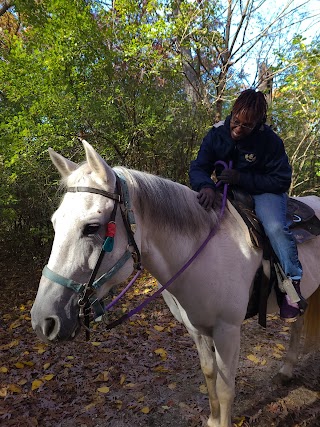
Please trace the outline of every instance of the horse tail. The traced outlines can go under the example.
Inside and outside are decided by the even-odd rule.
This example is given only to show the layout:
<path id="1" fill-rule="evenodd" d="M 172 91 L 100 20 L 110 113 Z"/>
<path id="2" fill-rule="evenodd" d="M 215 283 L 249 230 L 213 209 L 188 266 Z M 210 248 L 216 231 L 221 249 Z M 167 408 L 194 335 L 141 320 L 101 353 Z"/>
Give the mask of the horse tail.
<path id="1" fill-rule="evenodd" d="M 320 347 L 320 287 L 318 287 L 316 291 L 309 297 L 308 302 L 308 307 L 304 315 L 304 319 L 303 334 L 305 339 L 304 342 L 304 351 L 309 352 L 313 350 L 318 350 Z"/>

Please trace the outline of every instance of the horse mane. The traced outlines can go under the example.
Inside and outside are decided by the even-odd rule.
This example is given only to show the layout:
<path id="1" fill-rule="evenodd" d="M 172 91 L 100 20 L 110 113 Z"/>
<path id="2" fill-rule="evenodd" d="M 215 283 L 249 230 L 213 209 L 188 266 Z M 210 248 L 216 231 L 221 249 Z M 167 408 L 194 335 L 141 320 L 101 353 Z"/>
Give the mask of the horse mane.
<path id="1" fill-rule="evenodd" d="M 138 208 L 143 220 L 149 221 L 160 230 L 164 229 L 193 236 L 198 235 L 204 231 L 208 231 L 214 227 L 219 219 L 216 211 L 212 210 L 209 212 L 203 209 L 199 203 L 195 193 L 186 186 L 162 177 L 139 171 L 125 168 L 126 167 L 114 167 L 115 172 L 119 171 L 126 179 L 129 188 L 130 194 Z M 66 178 L 62 179 L 60 184 L 62 188 L 78 185 L 84 177 L 88 186 L 97 187 L 88 164 L 84 161 L 79 168 Z"/>
<path id="2" fill-rule="evenodd" d="M 200 206 L 195 193 L 187 187 L 183 185 L 161 177 L 144 172 L 123 168 L 125 167 L 115 167 L 115 173 L 118 169 L 126 178 L 130 187 L 130 180 L 134 190 L 133 195 L 143 219 L 151 221 L 159 230 L 166 228 L 172 231 L 193 235 L 198 234 L 206 230 L 210 230 L 218 222 L 218 214 L 213 209 L 209 212 L 205 210 Z"/>

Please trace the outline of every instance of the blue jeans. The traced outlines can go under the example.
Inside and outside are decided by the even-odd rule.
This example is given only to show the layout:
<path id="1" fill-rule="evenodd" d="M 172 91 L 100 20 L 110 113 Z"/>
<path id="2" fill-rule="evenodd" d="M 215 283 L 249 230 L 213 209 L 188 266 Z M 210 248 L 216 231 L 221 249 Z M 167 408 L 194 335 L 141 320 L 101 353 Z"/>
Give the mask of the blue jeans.
<path id="1" fill-rule="evenodd" d="M 298 257 L 297 245 L 292 233 L 289 229 L 286 216 L 287 208 L 287 193 L 279 194 L 265 193 L 258 195 L 252 195 L 255 203 L 255 211 L 257 216 L 260 220 L 269 239 L 273 249 L 277 256 L 286 275 L 292 279 L 297 280 L 302 278 L 302 267 Z"/>

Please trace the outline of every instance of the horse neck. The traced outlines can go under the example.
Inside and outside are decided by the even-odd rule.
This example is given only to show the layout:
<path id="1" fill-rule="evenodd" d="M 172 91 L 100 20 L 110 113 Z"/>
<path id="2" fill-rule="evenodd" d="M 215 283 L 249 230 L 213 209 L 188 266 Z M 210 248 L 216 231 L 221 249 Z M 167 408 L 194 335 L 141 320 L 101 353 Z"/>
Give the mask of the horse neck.
<path id="1" fill-rule="evenodd" d="M 196 197 L 195 193 L 186 187 L 176 183 L 171 183 L 172 189 L 175 185 L 179 192 L 184 194 L 180 201 L 184 199 L 184 204 L 180 206 L 177 199 L 179 210 L 179 218 L 187 218 L 186 223 L 177 228 L 173 218 L 170 223 L 170 215 L 174 215 L 174 212 L 169 212 L 169 216 L 160 212 L 157 214 L 151 215 L 149 210 L 151 207 L 143 205 L 148 202 L 144 198 L 137 197 L 137 188 L 135 188 L 131 194 L 134 206 L 133 206 L 137 222 L 137 238 L 140 244 L 143 265 L 154 277 L 167 280 L 191 258 L 208 235 L 211 228 L 210 224 L 204 225 L 198 225 L 196 231 L 192 225 L 192 221 L 188 217 L 190 208 L 195 202 Z M 193 214 L 193 218 L 198 218 L 199 211 Z M 181 212 L 180 210 L 186 209 L 186 213 Z M 196 201 L 196 209 L 198 207 L 197 200 Z M 204 212 L 200 209 L 200 215 Z"/>

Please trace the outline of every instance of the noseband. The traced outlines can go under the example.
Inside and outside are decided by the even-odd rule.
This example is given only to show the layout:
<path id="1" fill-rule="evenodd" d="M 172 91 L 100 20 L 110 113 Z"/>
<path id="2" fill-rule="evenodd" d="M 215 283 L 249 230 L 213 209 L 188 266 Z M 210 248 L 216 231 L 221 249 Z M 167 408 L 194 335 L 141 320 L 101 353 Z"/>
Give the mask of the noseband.
<path id="1" fill-rule="evenodd" d="M 90 319 L 88 318 L 93 310 L 94 318 L 101 316 L 105 313 L 104 307 L 96 296 L 96 291 L 120 270 L 131 256 L 134 261 L 134 269 L 141 270 L 141 259 L 140 252 L 134 238 L 134 234 L 136 226 L 133 212 L 130 201 L 128 187 L 125 178 L 118 171 L 116 174 L 116 185 L 114 193 L 90 187 L 68 187 L 66 192 L 86 192 L 101 195 L 110 199 L 114 200 L 114 206 L 109 221 L 106 226 L 105 237 L 97 262 L 91 273 L 90 280 L 86 283 L 82 284 L 62 276 L 53 271 L 46 265 L 41 274 L 52 281 L 68 288 L 79 294 L 79 298 L 78 302 L 79 308 L 79 316 L 80 320 L 84 320 L 84 326 L 88 328 Z M 127 248 L 124 253 L 116 263 L 107 272 L 97 279 L 95 279 L 103 259 L 106 252 L 110 252 L 113 250 L 114 238 L 116 231 L 116 226 L 115 219 L 118 206 L 120 204 L 120 210 L 123 222 L 126 229 L 128 240 Z"/>

